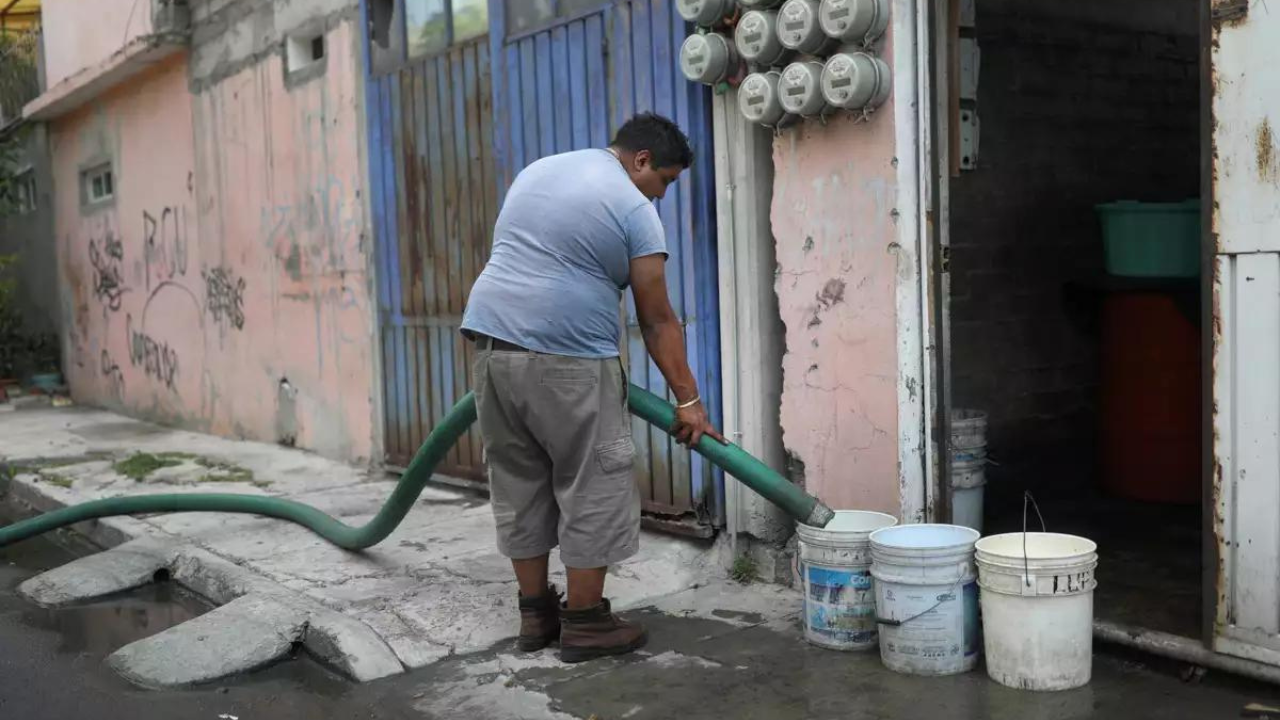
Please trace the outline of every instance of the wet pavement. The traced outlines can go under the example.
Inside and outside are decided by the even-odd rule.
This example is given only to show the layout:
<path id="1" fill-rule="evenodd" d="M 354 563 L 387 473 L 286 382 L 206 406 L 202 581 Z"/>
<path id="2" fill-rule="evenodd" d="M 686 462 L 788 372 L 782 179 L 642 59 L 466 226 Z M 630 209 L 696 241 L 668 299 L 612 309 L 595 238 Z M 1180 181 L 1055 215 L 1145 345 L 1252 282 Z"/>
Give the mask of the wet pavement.
<path id="1" fill-rule="evenodd" d="M 1098 655 L 1092 685 L 1069 693 L 1041 694 L 1010 690 L 990 682 L 980 671 L 950 678 L 910 678 L 884 670 L 875 654 L 841 654 L 806 646 L 794 628 L 780 628 L 753 614 L 727 610 L 712 618 L 687 617 L 649 609 L 630 614 L 650 627 L 652 639 L 643 654 L 573 666 L 560 665 L 552 652 L 521 654 L 506 640 L 483 652 L 450 658 L 420 671 L 362 685 L 349 683 L 304 656 L 217 685 L 180 691 L 150 691 L 134 688 L 102 666 L 102 658 L 119 647 L 206 611 L 204 603 L 167 583 L 88 605 L 52 611 L 35 608 L 15 596 L 16 584 L 38 571 L 70 560 L 74 554 L 49 542 L 37 539 L 0 552 L 0 717 L 33 720 L 184 720 L 412 718 L 556 719 L 689 718 L 892 720 L 944 717 L 956 720 L 1195 719 L 1239 717 L 1249 701 L 1280 706 L 1280 689 L 1251 684 L 1213 673 L 1194 685 L 1176 677 L 1181 668 L 1131 656 Z"/>
<path id="2" fill-rule="evenodd" d="M 26 720 L 77 720 L 81 718 L 133 720 L 236 717 L 241 718 L 343 718 L 396 717 L 391 715 L 370 715 L 369 697 L 343 698 L 354 686 L 305 658 L 279 664 L 234 683 L 184 691 L 148 691 L 133 687 L 103 665 L 103 659 L 118 648 L 205 612 L 209 606 L 172 584 L 164 582 L 90 604 L 52 610 L 35 607 L 16 596 L 17 584 L 38 572 L 72 560 L 77 554 L 41 538 L 0 550 L 0 718 L 22 718 Z M 0 516 L 0 526 L 9 521 Z"/>

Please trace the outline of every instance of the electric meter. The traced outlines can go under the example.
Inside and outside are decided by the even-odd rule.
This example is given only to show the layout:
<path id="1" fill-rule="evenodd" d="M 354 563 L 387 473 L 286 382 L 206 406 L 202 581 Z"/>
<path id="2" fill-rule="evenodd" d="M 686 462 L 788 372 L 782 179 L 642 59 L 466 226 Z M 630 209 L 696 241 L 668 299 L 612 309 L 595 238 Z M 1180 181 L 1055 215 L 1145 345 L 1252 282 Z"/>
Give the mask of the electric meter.
<path id="1" fill-rule="evenodd" d="M 789 113 L 809 117 L 821 115 L 830 108 L 823 95 L 822 86 L 823 64 L 815 61 L 802 61 L 791 64 L 782 71 L 778 86 L 778 92 L 783 108 Z"/>
<path id="2" fill-rule="evenodd" d="M 778 13 L 778 24 L 777 33 L 782 45 L 787 48 L 806 54 L 820 54 L 826 49 L 832 49 L 835 44 L 823 31 L 819 21 L 819 0 L 787 0 Z"/>
<path id="3" fill-rule="evenodd" d="M 826 35 L 842 43 L 868 44 L 881 36 L 887 28 L 889 19 L 889 0 L 822 0 L 819 10 L 819 19 L 822 29 Z"/>
<path id="4" fill-rule="evenodd" d="M 731 73 L 737 62 L 735 50 L 725 37 L 717 33 L 690 35 L 683 43 L 680 53 L 680 64 L 682 72 L 688 80 L 699 83 L 713 85 L 725 80 Z"/>
<path id="5" fill-rule="evenodd" d="M 749 121 L 768 126 L 775 126 L 784 118 L 786 113 L 780 101 L 778 90 L 780 74 L 773 70 L 765 72 L 749 74 L 740 85 L 738 99 L 740 112 Z"/>
<path id="6" fill-rule="evenodd" d="M 677 0 L 676 4 L 678 13 L 687 21 L 703 27 L 710 27 L 722 19 L 734 12 L 735 0 Z"/>
<path id="7" fill-rule="evenodd" d="M 737 24 L 735 32 L 735 43 L 738 51 L 742 58 L 751 63 L 764 66 L 774 65 L 783 60 L 787 52 L 777 35 L 777 13 L 770 10 L 753 10 L 742 15 Z"/>
<path id="8" fill-rule="evenodd" d="M 835 107 L 852 110 L 873 109 L 881 105 L 888 99 L 891 89 L 891 74 L 888 65 L 878 58 L 863 52 L 834 54 L 827 62 L 821 78 L 822 93 L 826 102 Z"/>

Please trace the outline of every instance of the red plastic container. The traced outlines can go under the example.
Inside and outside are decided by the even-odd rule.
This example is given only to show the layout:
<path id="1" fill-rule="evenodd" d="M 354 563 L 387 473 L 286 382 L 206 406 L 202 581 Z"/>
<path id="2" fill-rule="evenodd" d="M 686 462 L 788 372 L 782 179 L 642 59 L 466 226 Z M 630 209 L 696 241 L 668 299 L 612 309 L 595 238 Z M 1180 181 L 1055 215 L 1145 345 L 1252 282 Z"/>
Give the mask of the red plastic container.
<path id="1" fill-rule="evenodd" d="M 1120 292 L 1107 295 L 1103 302 L 1101 429 L 1101 462 L 1103 486 L 1111 494 L 1135 500 L 1165 503 L 1192 504 L 1201 502 L 1201 394 L 1200 341 L 1196 325 L 1180 311 L 1171 294 L 1156 292 Z"/>

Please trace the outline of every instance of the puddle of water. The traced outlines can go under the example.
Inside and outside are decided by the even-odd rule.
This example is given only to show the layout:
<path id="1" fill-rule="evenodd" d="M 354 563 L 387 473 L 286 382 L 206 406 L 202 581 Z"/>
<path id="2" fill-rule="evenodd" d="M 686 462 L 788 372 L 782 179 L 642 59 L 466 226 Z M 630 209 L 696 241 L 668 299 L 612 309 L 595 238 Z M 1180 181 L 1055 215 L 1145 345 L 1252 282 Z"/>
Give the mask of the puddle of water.
<path id="1" fill-rule="evenodd" d="M 21 574 L 24 578 L 50 568 L 69 562 L 77 557 L 73 552 L 42 537 L 38 537 L 0 549 L 0 588 L 8 588 L 6 581 L 16 579 Z M 0 515 L 0 527 L 13 521 L 4 515 Z"/>
<path id="2" fill-rule="evenodd" d="M 96 655 L 106 655 L 128 644 L 153 635 L 203 614 L 211 608 L 201 600 L 171 582 L 153 584 L 86 604 L 47 609 L 33 608 L 23 612 L 23 620 L 28 626 L 57 632 L 61 638 L 60 651 L 74 653 L 87 652 Z"/>
<path id="3" fill-rule="evenodd" d="M 11 630 L 6 630 L 5 615 L 17 625 L 49 633 L 49 647 L 80 673 L 89 669 L 74 658 L 85 656 L 100 660 L 125 645 L 153 635 L 212 610 L 207 602 L 173 582 L 153 583 L 134 590 L 82 604 L 49 609 L 37 607 L 17 597 L 16 588 L 23 580 L 97 550 L 90 547 L 67 547 L 45 535 L 0 549 L 0 647 Z M 300 654 L 245 676 L 234 677 L 189 690 L 148 693 L 152 699 L 205 696 L 220 702 L 225 698 L 218 690 L 234 688 L 241 699 L 271 699 L 296 694 L 307 698 L 356 701 L 348 697 L 355 686 L 305 654 Z M 88 672 L 85 681 L 106 692 L 129 692 L 127 683 L 99 665 Z M 0 527 L 12 521 L 8 516 L 0 515 Z"/>
<path id="4" fill-rule="evenodd" d="M 150 636 L 207 612 L 211 607 L 198 597 L 173 583 L 153 583 L 134 590 L 82 604 L 55 608 L 38 608 L 16 598 L 16 588 L 22 581 L 43 571 L 75 560 L 79 554 L 42 536 L 0 549 L 0 592 L 10 597 L 13 609 L 21 609 L 21 621 L 29 627 L 57 632 L 61 639 L 59 650 L 63 652 L 105 655 L 132 642 Z M 0 525 L 9 521 L 0 516 Z"/>

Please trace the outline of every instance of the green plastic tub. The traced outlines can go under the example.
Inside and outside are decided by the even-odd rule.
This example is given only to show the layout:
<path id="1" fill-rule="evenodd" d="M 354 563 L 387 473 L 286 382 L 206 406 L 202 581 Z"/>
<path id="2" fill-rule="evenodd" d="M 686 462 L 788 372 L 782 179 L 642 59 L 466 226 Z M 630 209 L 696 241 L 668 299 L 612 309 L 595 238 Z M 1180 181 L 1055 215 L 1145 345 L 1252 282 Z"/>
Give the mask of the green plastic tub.
<path id="1" fill-rule="evenodd" d="M 1198 199 L 1175 203 L 1146 203 L 1124 201 L 1100 205 L 1096 207 L 1101 220 L 1107 272 L 1114 276 L 1153 278 L 1191 278 L 1200 275 L 1200 220 L 1201 204 Z"/>

